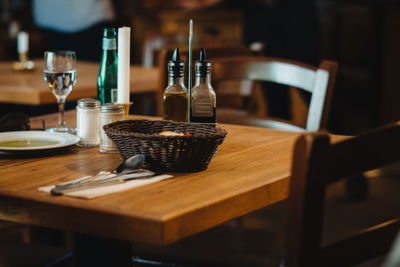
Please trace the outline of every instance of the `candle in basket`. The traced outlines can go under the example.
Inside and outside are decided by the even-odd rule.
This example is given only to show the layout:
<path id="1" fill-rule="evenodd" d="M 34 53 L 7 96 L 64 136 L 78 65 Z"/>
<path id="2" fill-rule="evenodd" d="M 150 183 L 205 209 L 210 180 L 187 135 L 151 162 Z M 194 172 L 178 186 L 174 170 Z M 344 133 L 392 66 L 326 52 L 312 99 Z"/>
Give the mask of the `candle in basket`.
<path id="1" fill-rule="evenodd" d="M 129 104 L 130 100 L 129 98 L 130 92 L 130 27 L 123 27 L 118 29 L 118 83 L 117 81 L 118 89 L 118 95 L 117 99 L 119 104 Z"/>

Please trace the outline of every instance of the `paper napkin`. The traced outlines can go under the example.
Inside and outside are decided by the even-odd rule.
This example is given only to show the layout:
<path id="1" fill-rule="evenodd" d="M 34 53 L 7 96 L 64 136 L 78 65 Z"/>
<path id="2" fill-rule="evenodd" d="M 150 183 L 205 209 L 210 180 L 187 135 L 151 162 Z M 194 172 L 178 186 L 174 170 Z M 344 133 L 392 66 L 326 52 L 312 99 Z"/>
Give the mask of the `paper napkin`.
<path id="1" fill-rule="evenodd" d="M 122 183 L 112 184 L 90 188 L 86 188 L 78 189 L 69 192 L 67 191 L 63 193 L 64 195 L 74 197 L 87 199 L 91 199 L 109 194 L 123 191 L 137 187 L 145 185 L 164 180 L 168 178 L 172 177 L 172 175 L 168 175 L 162 174 L 164 175 L 160 175 L 148 178 L 143 179 L 139 179 L 127 181 Z M 49 193 L 56 185 L 52 185 L 50 186 L 38 187 L 38 191 L 45 192 Z M 87 177 L 83 177 L 76 180 L 82 179 Z"/>

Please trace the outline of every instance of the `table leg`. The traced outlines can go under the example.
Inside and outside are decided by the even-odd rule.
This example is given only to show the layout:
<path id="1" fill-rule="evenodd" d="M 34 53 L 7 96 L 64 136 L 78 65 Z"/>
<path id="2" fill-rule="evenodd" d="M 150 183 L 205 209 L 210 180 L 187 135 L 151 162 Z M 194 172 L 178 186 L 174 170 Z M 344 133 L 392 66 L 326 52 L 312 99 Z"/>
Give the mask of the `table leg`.
<path id="1" fill-rule="evenodd" d="M 76 233 L 74 237 L 74 248 L 73 252 L 75 265 L 73 265 L 78 267 L 89 266 L 105 266 L 109 267 L 114 266 L 132 266 L 132 246 L 130 242 L 93 236 L 82 234 Z"/>

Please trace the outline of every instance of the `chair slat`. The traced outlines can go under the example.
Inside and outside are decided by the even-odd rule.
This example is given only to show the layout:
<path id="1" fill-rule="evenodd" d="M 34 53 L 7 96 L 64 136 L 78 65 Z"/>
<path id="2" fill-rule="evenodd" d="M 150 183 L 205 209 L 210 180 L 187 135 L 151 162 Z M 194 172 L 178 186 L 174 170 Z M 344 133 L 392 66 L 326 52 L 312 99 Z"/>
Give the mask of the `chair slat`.
<path id="1" fill-rule="evenodd" d="M 313 92 L 314 85 L 314 81 L 316 73 L 314 69 L 278 61 L 264 62 L 251 62 L 249 63 L 244 61 L 245 58 L 229 59 L 232 65 L 231 68 L 227 68 L 223 67 L 224 62 L 223 60 L 214 62 L 213 81 L 217 82 L 229 78 L 233 80 L 249 80 L 268 81 L 295 87 L 302 89 L 309 92 Z"/>
<path id="2" fill-rule="evenodd" d="M 328 87 L 329 77 L 329 73 L 325 70 L 320 69 L 316 71 L 315 80 L 312 90 L 313 94 L 310 104 L 309 109 L 309 113 L 307 121 L 306 129 L 309 131 L 315 131 L 319 130 L 321 121 L 323 114 L 323 109 L 326 102 L 325 100 L 327 92 L 326 88 Z"/>
<path id="3" fill-rule="evenodd" d="M 326 172 L 330 183 L 334 182 L 343 177 L 375 169 L 378 167 L 398 161 L 400 161 L 400 123 L 393 124 L 382 129 L 373 131 L 357 137 L 346 140 L 335 145 L 331 149 L 330 156 L 325 158 L 331 163 L 327 168 Z M 339 168 L 336 166 L 342 166 Z"/>

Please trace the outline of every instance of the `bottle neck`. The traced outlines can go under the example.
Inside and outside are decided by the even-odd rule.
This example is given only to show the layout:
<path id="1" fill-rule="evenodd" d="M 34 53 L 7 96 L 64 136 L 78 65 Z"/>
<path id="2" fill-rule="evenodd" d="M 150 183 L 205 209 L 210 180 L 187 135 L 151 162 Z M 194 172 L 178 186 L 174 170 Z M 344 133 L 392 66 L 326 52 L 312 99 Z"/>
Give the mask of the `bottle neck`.
<path id="1" fill-rule="evenodd" d="M 102 60 L 103 64 L 109 64 L 116 63 L 117 56 L 116 43 L 116 39 L 114 38 L 103 38 L 103 44 L 102 48 L 103 48 Z"/>
<path id="2" fill-rule="evenodd" d="M 195 80 L 195 86 L 197 86 L 201 84 L 207 84 L 205 85 L 210 86 L 211 82 L 211 75 L 210 73 L 206 73 L 208 74 L 204 77 L 200 76 L 201 75 L 196 75 Z"/>
<path id="3" fill-rule="evenodd" d="M 182 86 L 182 87 L 186 87 L 184 85 L 184 81 L 183 77 L 181 77 L 169 76 L 168 83 L 169 86 L 174 84 L 178 84 Z"/>

